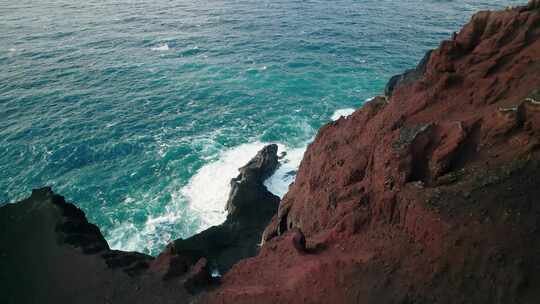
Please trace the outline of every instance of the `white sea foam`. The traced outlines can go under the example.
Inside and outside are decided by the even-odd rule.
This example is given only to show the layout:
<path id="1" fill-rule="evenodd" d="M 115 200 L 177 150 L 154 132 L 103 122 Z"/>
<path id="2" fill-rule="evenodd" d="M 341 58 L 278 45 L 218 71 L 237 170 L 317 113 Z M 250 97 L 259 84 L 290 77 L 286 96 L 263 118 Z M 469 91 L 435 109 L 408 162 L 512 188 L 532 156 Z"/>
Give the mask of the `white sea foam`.
<path id="1" fill-rule="evenodd" d="M 332 120 L 335 121 L 342 117 L 342 116 L 345 117 L 349 116 L 356 110 L 352 108 L 346 108 L 344 109 L 339 109 L 335 111 L 331 117 Z"/>
<path id="2" fill-rule="evenodd" d="M 280 160 L 280 166 L 272 176 L 265 181 L 265 185 L 269 191 L 281 198 L 286 194 L 291 183 L 294 182 L 298 168 L 302 159 L 307 146 L 301 148 L 297 148 L 291 149 L 287 147 L 282 145 L 278 145 L 280 153 L 285 152 L 286 154 L 284 158 Z"/>
<path id="3" fill-rule="evenodd" d="M 142 249 L 141 245 L 145 242 L 141 241 L 143 236 L 134 224 L 129 222 L 126 222 L 119 225 L 113 230 L 109 234 L 108 242 L 112 250 L 137 251 Z"/>
<path id="4" fill-rule="evenodd" d="M 220 225 L 226 218 L 227 214 L 225 210 L 225 206 L 230 190 L 230 180 L 238 175 L 238 168 L 246 164 L 265 144 L 258 142 L 253 143 L 245 144 L 233 148 L 222 153 L 218 160 L 209 163 L 202 167 L 181 191 L 181 193 L 187 200 L 191 209 L 199 214 L 202 222 L 200 228 L 202 230 L 214 225 Z"/>
<path id="5" fill-rule="evenodd" d="M 151 50 L 156 51 L 168 51 L 169 49 L 169 45 L 166 43 L 160 45 L 159 46 L 153 47 L 152 46 Z"/>
<path id="6" fill-rule="evenodd" d="M 108 243 L 112 249 L 131 251 L 143 251 L 149 253 L 153 251 L 160 250 L 173 239 L 173 234 L 183 215 L 183 206 L 185 206 L 185 202 L 173 196 L 170 202 L 158 213 L 149 214 L 145 223 L 138 225 L 130 221 L 118 223 L 113 230 L 108 233 Z M 125 208 L 136 208 L 138 209 L 157 205 L 160 198 L 165 194 L 151 191 L 147 192 L 143 191 L 135 198 L 129 195 L 124 199 L 123 204 L 132 205 Z"/>
<path id="7" fill-rule="evenodd" d="M 198 213 L 202 221 L 200 230 L 203 230 L 211 226 L 221 224 L 226 218 L 227 214 L 225 210 L 225 205 L 227 201 L 230 190 L 230 180 L 238 175 L 238 168 L 244 165 L 261 149 L 269 143 L 253 142 L 235 147 L 222 153 L 219 159 L 202 167 L 181 191 L 182 195 L 186 198 L 191 209 Z M 287 191 L 289 186 L 294 180 L 298 167 L 306 148 L 299 148 L 291 149 L 282 144 L 278 144 L 278 153 L 286 152 L 286 156 L 280 160 L 280 166 L 272 176 L 265 181 L 268 190 L 282 198 Z"/>
<path id="8" fill-rule="evenodd" d="M 133 205 L 129 208 L 142 208 L 157 205 L 160 198 L 168 192 L 171 196 L 171 200 L 163 209 L 156 213 L 151 212 L 144 223 L 139 224 L 129 221 L 116 224 L 114 229 L 107 233 L 110 248 L 131 251 L 144 251 L 148 249 L 152 252 L 158 251 L 178 235 L 178 224 L 187 225 L 197 228 L 197 232 L 222 223 L 226 219 L 227 213 L 225 207 L 230 190 L 230 180 L 238 175 L 238 169 L 245 164 L 261 149 L 269 143 L 265 143 L 256 141 L 238 146 L 222 152 L 210 162 L 199 169 L 185 186 L 172 185 L 162 192 L 146 191 L 125 198 L 122 204 Z M 271 192 L 281 197 L 287 192 L 289 186 L 294 180 L 300 162 L 306 148 L 290 148 L 278 142 L 278 154 L 287 153 L 280 161 L 280 166 L 273 175 L 266 180 L 265 184 Z M 185 238 L 190 234 L 180 236 Z"/>

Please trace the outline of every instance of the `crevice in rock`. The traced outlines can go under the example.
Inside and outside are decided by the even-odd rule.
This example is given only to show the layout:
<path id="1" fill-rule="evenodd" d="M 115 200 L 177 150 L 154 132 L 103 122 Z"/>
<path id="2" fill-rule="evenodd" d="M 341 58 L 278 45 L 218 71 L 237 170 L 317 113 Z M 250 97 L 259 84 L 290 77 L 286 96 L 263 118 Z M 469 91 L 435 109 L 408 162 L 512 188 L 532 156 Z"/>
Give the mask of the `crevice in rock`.
<path id="1" fill-rule="evenodd" d="M 284 234 L 288 229 L 287 221 L 289 210 L 287 210 L 284 214 L 283 213 L 279 219 L 278 234 L 279 235 Z"/>

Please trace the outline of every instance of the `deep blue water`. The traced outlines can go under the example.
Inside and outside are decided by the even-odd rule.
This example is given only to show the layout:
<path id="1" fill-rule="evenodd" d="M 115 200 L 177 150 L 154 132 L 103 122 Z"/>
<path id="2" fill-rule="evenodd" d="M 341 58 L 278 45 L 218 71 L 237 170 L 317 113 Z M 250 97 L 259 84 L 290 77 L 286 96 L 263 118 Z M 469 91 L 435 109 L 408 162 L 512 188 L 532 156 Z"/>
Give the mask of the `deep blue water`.
<path id="1" fill-rule="evenodd" d="M 415 65 L 427 50 L 435 47 L 465 23 L 476 10 L 498 9 L 510 4 L 515 5 L 526 1 L 418 0 L 393 1 L 381 0 L 289 1 L 285 0 L 131 1 L 56 1 L 0 0 L 0 202 L 13 202 L 29 195 L 32 188 L 48 185 L 84 210 L 91 221 L 99 225 L 113 248 L 143 251 L 156 254 L 169 239 L 188 236 L 224 219 L 223 208 L 228 190 L 228 180 L 265 142 L 278 142 L 289 154 L 289 163 L 268 182 L 272 190 L 282 195 L 289 181 L 280 176 L 297 166 L 305 146 L 321 125 L 329 121 L 337 110 L 357 108 L 369 97 L 379 94 L 390 76 Z"/>

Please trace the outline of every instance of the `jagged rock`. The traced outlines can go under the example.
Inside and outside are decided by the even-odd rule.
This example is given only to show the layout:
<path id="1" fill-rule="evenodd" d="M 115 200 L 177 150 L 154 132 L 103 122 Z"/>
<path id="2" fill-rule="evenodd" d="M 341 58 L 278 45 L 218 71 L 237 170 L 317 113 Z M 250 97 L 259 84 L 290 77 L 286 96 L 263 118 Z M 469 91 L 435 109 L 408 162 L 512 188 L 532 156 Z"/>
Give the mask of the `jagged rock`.
<path id="1" fill-rule="evenodd" d="M 274 204 L 256 203 L 253 202 L 271 200 L 274 196 L 267 190 L 263 183 L 276 169 L 279 163 L 277 154 L 278 146 L 274 144 L 266 146 L 253 158 L 244 166 L 239 169 L 240 173 L 237 177 L 231 180 L 231 188 L 228 200 L 226 205 L 226 209 L 229 213 L 229 217 L 233 218 L 240 217 L 246 217 L 262 213 L 271 212 L 275 212 Z M 268 206 L 270 210 L 266 210 Z"/>
<path id="2" fill-rule="evenodd" d="M 409 84 L 421 78 L 424 74 L 426 70 L 427 65 L 431 56 L 432 50 L 426 52 L 426 53 L 422 59 L 418 64 L 416 68 L 408 70 L 401 74 L 391 77 L 385 87 L 384 91 L 386 96 L 392 96 L 393 92 L 397 87 L 402 85 Z"/>
<path id="3" fill-rule="evenodd" d="M 429 124 L 420 125 L 411 127 L 403 127 L 399 129 L 399 136 L 397 141 L 393 142 L 392 147 L 397 150 L 400 150 L 405 148 L 409 148 L 415 141 L 420 136 L 426 134 L 430 132 L 433 126 L 430 122 Z"/>
<path id="4" fill-rule="evenodd" d="M 169 244 L 164 251 L 162 251 L 150 265 L 151 271 L 160 275 L 164 279 L 162 280 L 167 280 L 178 277 L 187 273 L 190 268 L 194 263 L 194 258 L 186 255 L 177 255 L 174 249 L 173 244 Z"/>
<path id="5" fill-rule="evenodd" d="M 459 122 L 452 122 L 438 125 L 438 136 L 434 150 L 429 158 L 429 175 L 431 179 L 435 179 L 451 170 L 452 164 L 458 156 L 461 147 L 463 146 L 468 134 L 462 123 L 458 121 Z"/>
<path id="6" fill-rule="evenodd" d="M 203 289 L 208 286 L 213 281 L 211 276 L 206 258 L 202 258 L 191 268 L 189 273 L 188 273 L 184 282 L 184 286 L 190 293 L 195 293 Z"/>
<path id="7" fill-rule="evenodd" d="M 7 204 L 0 207 L 0 284 L 2 291 L 0 295 L 0 303 L 13 304 L 40 303 L 102 303 L 106 302 L 119 303 L 187 303 L 190 296 L 183 287 L 171 289 L 163 284 L 160 277 L 147 270 L 154 257 L 139 253 L 111 250 L 97 227 L 87 221 L 84 212 L 72 204 L 65 201 L 63 197 L 54 193 L 50 187 L 33 190 L 29 198 L 13 204 Z"/>
<path id="8" fill-rule="evenodd" d="M 220 273 L 224 273 L 240 260 L 257 254 L 263 231 L 272 217 L 277 211 L 280 199 L 265 188 L 264 182 L 278 167 L 277 145 L 268 145 L 258 152 L 256 156 L 240 169 L 240 174 L 231 181 L 231 189 L 227 205 L 228 215 L 225 223 L 210 228 L 189 238 L 176 240 L 169 245 L 167 250 L 159 256 L 156 262 L 162 265 L 156 268 L 166 269 L 163 273 L 172 274 L 183 274 L 187 269 L 187 265 L 193 265 L 201 258 L 206 257 L 210 267 L 216 268 Z M 166 265 L 175 261 L 181 261 L 180 266 Z"/>
<path id="9" fill-rule="evenodd" d="M 146 270 L 149 266 L 149 264 L 153 259 L 152 257 L 141 253 L 135 252 L 126 252 L 114 250 L 105 252 L 102 256 L 105 260 L 106 264 L 112 269 L 121 269 L 131 276 L 140 274 Z"/>
<path id="10" fill-rule="evenodd" d="M 188 239 L 175 241 L 156 259 L 144 255 L 110 250 L 96 227 L 89 224 L 81 211 L 46 189 L 35 191 L 30 198 L 19 203 L 0 207 L 0 303 L 180 303 L 192 300 L 186 289 L 193 293 L 208 285 L 210 269 L 215 267 L 222 273 L 235 264 L 224 276 L 219 287 L 197 298 L 197 302 L 222 303 L 537 303 L 540 296 L 539 252 L 540 194 L 540 115 L 537 90 L 540 86 L 540 2 L 535 0 L 527 5 L 498 12 L 480 12 L 457 34 L 428 55 L 418 68 L 392 80 L 387 88 L 387 96 L 368 103 L 350 117 L 324 126 L 306 152 L 296 179 L 275 213 L 279 200 L 262 187 L 262 181 L 275 169 L 272 148 L 245 167 L 236 180 L 228 206 L 230 213 L 225 223 Z M 266 222 L 275 215 L 265 232 L 265 244 L 259 252 L 257 244 Z M 306 237 L 310 245 L 309 254 L 302 254 L 306 249 Z M 253 257 L 237 263 L 241 257 Z"/>

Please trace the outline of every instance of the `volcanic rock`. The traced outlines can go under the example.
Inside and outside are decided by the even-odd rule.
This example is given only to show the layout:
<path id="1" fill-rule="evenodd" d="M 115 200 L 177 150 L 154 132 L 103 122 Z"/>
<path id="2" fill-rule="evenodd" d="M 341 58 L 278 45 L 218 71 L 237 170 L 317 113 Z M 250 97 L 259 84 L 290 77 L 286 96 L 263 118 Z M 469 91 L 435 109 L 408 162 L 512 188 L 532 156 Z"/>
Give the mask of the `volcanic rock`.
<path id="1" fill-rule="evenodd" d="M 222 278 L 220 287 L 206 296 L 204 301 L 210 303 L 528 303 L 536 303 L 540 297 L 540 254 L 540 240 L 537 236 L 540 222 L 540 111 L 537 95 L 540 88 L 540 4 L 535 0 L 526 6 L 511 8 L 498 12 L 480 12 L 458 33 L 425 56 L 417 68 L 390 80 L 384 96 L 373 99 L 346 119 L 341 119 L 323 126 L 305 153 L 295 181 L 280 204 L 278 212 L 264 232 L 264 245 L 256 257 L 241 261 Z M 301 254 L 291 243 L 291 236 L 297 231 L 302 231 L 308 248 L 324 248 L 311 254 Z"/>
<path id="2" fill-rule="evenodd" d="M 30 197 L 20 202 L 0 207 L 0 287 L 0 303 L 12 304 L 39 303 L 169 303 L 187 302 L 190 296 L 185 289 L 163 283 L 162 279 L 148 270 L 153 257 L 139 253 L 111 250 L 97 227 L 88 222 L 83 212 L 74 205 L 65 201 L 63 197 L 53 193 L 50 188 L 41 188 L 33 191 Z"/>
<path id="3" fill-rule="evenodd" d="M 227 203 L 228 216 L 224 223 L 210 228 L 187 239 L 179 239 L 172 242 L 164 252 L 158 256 L 156 262 L 164 266 L 166 278 L 186 272 L 188 267 L 203 257 L 207 259 L 210 268 L 222 274 L 229 270 L 239 260 L 253 256 L 257 254 L 263 230 L 277 211 L 280 199 L 267 190 L 264 182 L 278 167 L 277 145 L 273 144 L 265 147 L 243 167 L 239 169 L 239 175 L 231 180 L 231 189 Z"/>
<path id="4" fill-rule="evenodd" d="M 239 169 L 240 173 L 237 177 L 231 180 L 231 188 L 226 207 L 230 218 L 236 221 L 243 217 L 243 221 L 248 221 L 252 219 L 257 219 L 259 214 L 274 214 L 277 209 L 275 203 L 270 203 L 275 200 L 276 196 L 270 193 L 263 184 L 265 180 L 273 174 L 279 164 L 277 155 L 278 145 L 272 144 L 266 146 L 260 151 L 244 166 Z"/>
<path id="5" fill-rule="evenodd" d="M 0 295 L 0 303 L 155 303 L 183 303 L 192 299 L 192 294 L 202 291 L 214 282 L 210 274 L 211 268 L 223 273 L 239 260 L 256 254 L 263 229 L 277 210 L 280 199 L 268 191 L 263 183 L 278 167 L 277 145 L 269 145 L 260 151 L 250 162 L 240 169 L 240 175 L 231 181 L 232 189 L 227 205 L 229 214 L 224 224 L 211 228 L 185 240 L 178 240 L 172 243 L 156 258 L 140 253 L 111 250 L 97 227 L 87 221 L 84 212 L 47 188 L 34 190 L 29 198 L 14 204 L 8 204 L 0 208 L 0 285 L 3 291 Z"/>
<path id="6" fill-rule="evenodd" d="M 421 78 L 425 72 L 428 63 L 432 52 L 431 50 L 426 53 L 422 59 L 418 64 L 416 68 L 408 70 L 401 74 L 396 75 L 390 78 L 388 82 L 385 87 L 385 96 L 391 96 L 393 92 L 398 86 L 406 84 L 411 83 Z"/>

